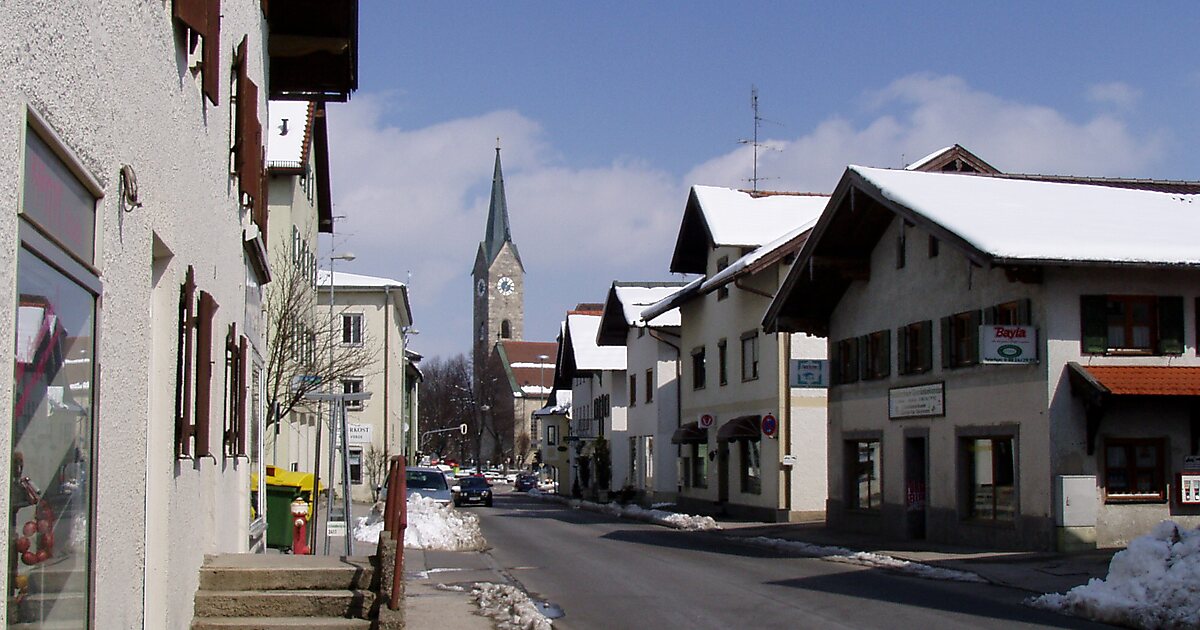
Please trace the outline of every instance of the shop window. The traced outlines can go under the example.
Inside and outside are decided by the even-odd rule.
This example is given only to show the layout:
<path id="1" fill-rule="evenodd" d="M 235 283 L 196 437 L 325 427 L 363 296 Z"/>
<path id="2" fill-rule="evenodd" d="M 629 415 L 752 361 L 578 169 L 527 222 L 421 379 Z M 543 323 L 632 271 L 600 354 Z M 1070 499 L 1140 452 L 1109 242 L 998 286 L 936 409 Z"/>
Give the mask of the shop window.
<path id="1" fill-rule="evenodd" d="M 1090 296 L 1081 296 L 1081 336 L 1084 354 L 1156 354 L 1160 355 L 1181 354 L 1183 350 L 1183 299 L 1175 296 L 1132 296 L 1124 295 Z"/>
<path id="2" fill-rule="evenodd" d="M 919 374 L 929 372 L 932 367 L 932 323 L 929 319 L 898 328 L 898 370 L 900 374 Z"/>
<path id="3" fill-rule="evenodd" d="M 859 378 L 859 338 L 854 337 L 830 343 L 830 364 L 832 373 L 831 377 L 834 384 L 844 384 L 857 382 Z"/>
<path id="4" fill-rule="evenodd" d="M 858 349 L 861 354 L 859 361 L 862 367 L 862 380 L 875 380 L 885 378 L 890 375 L 890 330 L 882 330 L 865 335 L 858 340 Z"/>
<path id="5" fill-rule="evenodd" d="M 708 460 L 709 449 L 707 444 L 693 444 L 691 448 L 691 485 L 695 488 L 707 488 Z"/>
<path id="6" fill-rule="evenodd" d="M 645 402 L 649 403 L 653 402 L 655 385 L 654 387 L 653 369 L 648 369 L 645 373 Z"/>
<path id="7" fill-rule="evenodd" d="M 739 444 L 740 464 L 740 478 L 741 492 L 749 494 L 761 494 L 762 473 L 761 462 L 760 442 L 756 440 L 741 440 Z"/>
<path id="8" fill-rule="evenodd" d="M 705 388 L 706 378 L 705 351 L 704 346 L 700 346 L 692 350 L 691 356 L 692 362 L 692 379 L 693 389 L 699 390 Z"/>
<path id="9" fill-rule="evenodd" d="M 363 377 L 351 377 L 342 379 L 343 393 L 348 394 L 357 394 L 363 392 Z M 364 405 L 362 400 L 345 400 L 345 409 L 349 411 L 359 411 L 363 409 Z"/>
<path id="10" fill-rule="evenodd" d="M 359 485 L 363 484 L 362 465 L 363 449 L 360 447 L 348 447 L 348 460 L 350 472 L 350 482 L 355 485 Z"/>
<path id="11" fill-rule="evenodd" d="M 342 325 L 342 345 L 361 345 L 363 342 L 363 316 L 360 312 L 341 315 Z"/>
<path id="12" fill-rule="evenodd" d="M 725 300 L 729 295 L 729 291 L 728 284 L 723 284 L 716 289 L 717 301 Z M 729 263 L 728 255 L 718 258 L 716 266 L 717 273 L 719 273 L 728 267 Z"/>
<path id="13" fill-rule="evenodd" d="M 1016 510 L 1015 474 L 1016 464 L 1013 436 L 997 437 L 968 438 L 962 440 L 963 463 L 966 480 L 966 517 L 973 519 L 991 521 L 1010 521 L 1015 518 Z"/>
<path id="14" fill-rule="evenodd" d="M 1104 489 L 1106 502 L 1134 501 L 1166 501 L 1165 439 L 1125 439 L 1111 438 L 1105 440 L 1104 457 Z"/>
<path id="15" fill-rule="evenodd" d="M 173 0 L 173 16 L 185 29 L 184 36 L 188 54 L 193 54 L 198 43 L 203 42 L 202 54 L 199 66 L 202 84 L 202 92 L 213 105 L 218 105 L 220 69 L 220 0 Z"/>
<path id="16" fill-rule="evenodd" d="M 727 385 L 727 339 L 722 339 L 717 342 L 718 354 L 718 377 L 719 385 L 723 386 Z"/>
<path id="17" fill-rule="evenodd" d="M 853 440 L 846 442 L 845 454 L 847 489 L 847 507 L 851 509 L 864 510 L 880 510 L 882 501 L 881 484 L 880 440 Z"/>
<path id="18" fill-rule="evenodd" d="M 756 380 L 759 376 L 759 336 L 757 330 L 741 335 L 741 361 L 742 381 Z"/>
<path id="19" fill-rule="evenodd" d="M 981 324 L 981 316 L 980 311 L 973 310 L 955 314 L 941 319 L 941 340 L 942 368 L 957 368 L 975 365 L 979 363 L 979 328 Z"/>
<path id="20" fill-rule="evenodd" d="M 637 389 L 636 378 L 636 374 L 629 374 L 629 406 L 631 407 L 636 406 L 636 393 Z"/>

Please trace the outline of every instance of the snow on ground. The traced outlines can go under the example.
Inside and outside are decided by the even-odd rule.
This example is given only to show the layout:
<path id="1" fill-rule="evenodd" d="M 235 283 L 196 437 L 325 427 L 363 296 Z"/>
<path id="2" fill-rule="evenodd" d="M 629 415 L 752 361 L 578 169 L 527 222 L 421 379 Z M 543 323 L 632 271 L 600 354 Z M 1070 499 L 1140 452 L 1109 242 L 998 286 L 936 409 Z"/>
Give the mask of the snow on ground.
<path id="1" fill-rule="evenodd" d="M 740 538 L 730 537 L 731 539 L 757 546 L 806 555 L 829 561 L 884 569 L 895 572 L 922 578 L 949 581 L 986 583 L 985 579 L 974 573 L 941 568 L 871 552 L 858 552 L 842 547 L 818 545 L 806 542 L 777 539 L 764 537 Z"/>
<path id="2" fill-rule="evenodd" d="M 716 530 L 721 528 L 712 517 L 685 514 L 646 508 L 633 504 L 623 506 L 616 503 L 603 504 L 558 496 L 530 490 L 529 495 L 545 500 L 550 500 L 563 503 L 574 509 L 581 509 L 608 514 L 620 518 L 643 521 L 689 531 Z"/>
<path id="3" fill-rule="evenodd" d="M 479 605 L 482 614 L 493 619 L 498 630 L 550 630 L 552 622 L 538 611 L 537 607 L 522 590 L 509 585 L 489 583 L 475 583 L 471 593 L 472 599 Z"/>
<path id="4" fill-rule="evenodd" d="M 414 549 L 462 551 L 482 550 L 488 545 L 482 535 L 477 515 L 457 510 L 448 505 L 439 505 L 432 499 L 415 494 L 408 500 L 408 523 L 404 537 L 405 548 Z M 370 515 L 357 519 L 354 536 L 357 541 L 376 543 L 383 528 L 382 519 L 373 511 Z"/>
<path id="5" fill-rule="evenodd" d="M 1094 579 L 1063 594 L 1048 594 L 1028 600 L 1029 605 L 1104 622 L 1138 628 L 1200 628 L 1200 529 L 1186 530 L 1171 521 L 1162 521 L 1150 534 L 1134 539 L 1126 548 L 1113 556 L 1106 579 Z"/>

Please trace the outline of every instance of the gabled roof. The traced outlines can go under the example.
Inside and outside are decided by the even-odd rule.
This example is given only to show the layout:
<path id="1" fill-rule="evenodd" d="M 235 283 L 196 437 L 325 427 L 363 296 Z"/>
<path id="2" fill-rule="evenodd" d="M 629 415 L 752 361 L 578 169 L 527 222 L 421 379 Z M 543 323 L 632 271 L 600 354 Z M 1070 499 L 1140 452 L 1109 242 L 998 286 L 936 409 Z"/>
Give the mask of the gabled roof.
<path id="1" fill-rule="evenodd" d="M 572 379 L 584 373 L 590 373 L 600 371 L 626 370 L 626 349 L 622 346 L 600 346 L 596 341 L 602 313 L 591 311 L 584 312 L 572 311 L 567 314 L 560 345 L 561 351 L 559 363 L 562 367 L 556 374 L 555 387 L 570 388 Z"/>
<path id="2" fill-rule="evenodd" d="M 400 297 L 397 307 L 401 310 L 405 318 L 403 325 L 410 326 L 414 323 L 406 284 L 395 279 L 340 272 L 333 272 L 333 278 L 334 288 L 339 292 L 346 292 L 394 289 L 398 290 Z M 318 269 L 317 276 L 318 287 L 326 288 L 330 286 L 330 272 L 323 269 Z M 318 291 L 319 299 L 328 299 L 328 290 Z"/>
<path id="3" fill-rule="evenodd" d="M 511 340 L 502 340 L 496 343 L 497 355 L 508 378 L 510 387 L 514 394 L 538 397 L 549 396 L 556 368 L 555 359 L 557 352 L 557 344 L 553 342 L 542 342 Z"/>
<path id="4" fill-rule="evenodd" d="M 981 174 L 996 174 L 1000 171 L 960 145 L 954 145 L 940 149 L 926 156 L 907 166 L 905 170 L 931 172 L 951 172 Z"/>
<path id="5" fill-rule="evenodd" d="M 824 206 L 828 196 L 812 193 L 754 192 L 707 186 L 692 186 L 685 209 L 669 270 L 678 273 L 705 273 L 709 253 L 714 247 L 729 246 L 756 248 L 805 223 Z"/>
<path id="6" fill-rule="evenodd" d="M 764 323 L 768 331 L 783 330 L 824 334 L 828 316 L 852 280 L 867 279 L 870 256 L 889 224 L 898 216 L 958 250 L 976 265 L 1014 268 L 1044 265 L 1141 266 L 1200 266 L 1200 250 L 1189 241 L 1200 228 L 1200 197 L 1094 184 L 1066 183 L 988 176 L 970 176 L 850 166 L 842 177 L 827 210 L 821 217 L 768 310 Z"/>
<path id="7" fill-rule="evenodd" d="M 642 310 L 677 292 L 685 285 L 681 282 L 657 282 L 649 283 L 627 282 L 613 282 L 603 309 L 597 340 L 599 345 L 607 346 L 614 345 L 625 346 L 628 330 L 632 327 L 666 328 L 680 326 L 681 320 L 678 309 L 673 309 L 648 321 L 642 318 Z"/>

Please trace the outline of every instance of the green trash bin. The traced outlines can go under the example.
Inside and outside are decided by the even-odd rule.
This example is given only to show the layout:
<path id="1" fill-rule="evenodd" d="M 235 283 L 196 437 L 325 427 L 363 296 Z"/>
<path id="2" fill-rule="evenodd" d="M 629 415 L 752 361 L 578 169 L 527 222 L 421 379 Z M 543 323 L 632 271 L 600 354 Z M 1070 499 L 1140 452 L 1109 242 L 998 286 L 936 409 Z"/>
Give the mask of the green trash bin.
<path id="1" fill-rule="evenodd" d="M 296 497 L 301 495 L 301 488 L 297 485 L 275 484 L 268 482 L 266 486 L 266 514 L 267 520 L 266 545 L 271 548 L 286 549 L 290 550 L 293 542 L 293 532 L 291 512 L 291 504 Z"/>

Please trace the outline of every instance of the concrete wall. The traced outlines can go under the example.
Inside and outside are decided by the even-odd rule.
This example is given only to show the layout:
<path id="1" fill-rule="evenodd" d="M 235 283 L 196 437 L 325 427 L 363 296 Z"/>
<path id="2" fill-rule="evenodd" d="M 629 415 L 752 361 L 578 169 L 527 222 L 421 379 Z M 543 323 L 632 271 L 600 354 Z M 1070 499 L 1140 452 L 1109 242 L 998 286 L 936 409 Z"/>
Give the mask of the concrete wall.
<path id="1" fill-rule="evenodd" d="M 244 35 L 249 35 L 249 75 L 263 87 L 264 27 L 258 2 L 222 3 L 220 105 L 204 102 L 198 78 L 189 68 L 182 36 L 171 20 L 171 3 L 123 1 L 102 3 L 23 2 L 6 6 L 0 25 L 0 151 L 0 195 L 8 209 L 0 219 L 0 346 L 14 348 L 15 278 L 26 108 L 40 112 L 105 193 L 97 207 L 96 267 L 103 282 L 96 353 L 103 372 L 95 385 L 97 437 L 94 447 L 94 557 L 93 616 L 107 628 L 184 628 L 190 623 L 199 567 L 206 553 L 244 550 L 247 544 L 248 464 L 220 455 L 220 421 L 211 428 L 216 459 L 175 460 L 173 438 L 175 364 L 174 329 L 179 288 L 188 265 L 195 266 L 199 288 L 211 293 L 220 305 L 214 328 L 222 339 L 229 322 L 243 326 L 246 275 L 242 250 L 243 214 L 229 170 L 230 129 L 229 72 L 233 48 Z M 119 171 L 124 163 L 136 171 L 141 206 L 125 213 L 119 206 Z M 0 414 L 0 469 L 11 470 L 11 414 Z M 5 409 L 13 409 L 13 361 L 0 362 L 0 399 Z M 218 419 L 223 395 L 221 378 L 215 378 L 213 400 Z M 8 492 L 0 494 L 0 512 L 9 510 Z M 6 576 L 0 576 L 0 587 L 10 591 Z M 265 102 L 259 102 L 260 118 L 265 119 Z"/>

